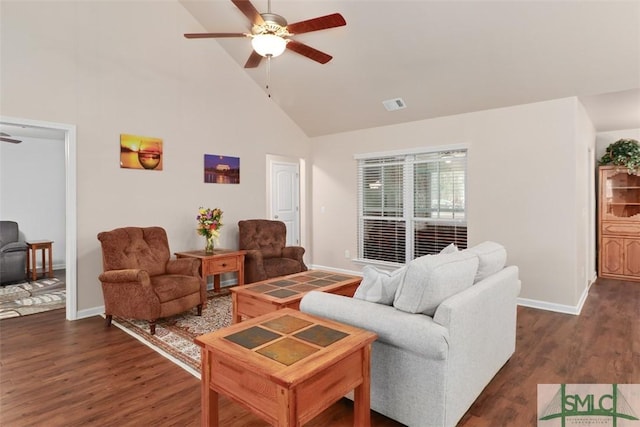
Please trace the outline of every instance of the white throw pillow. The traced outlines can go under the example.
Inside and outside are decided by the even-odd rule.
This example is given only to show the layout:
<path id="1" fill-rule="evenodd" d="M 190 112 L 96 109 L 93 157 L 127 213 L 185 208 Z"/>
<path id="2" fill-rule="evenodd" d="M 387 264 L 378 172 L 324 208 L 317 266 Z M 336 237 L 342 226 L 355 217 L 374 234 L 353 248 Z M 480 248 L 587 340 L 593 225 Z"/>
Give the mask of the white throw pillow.
<path id="1" fill-rule="evenodd" d="M 479 259 L 479 264 L 474 283 L 476 283 L 496 273 L 504 268 L 507 256 L 506 249 L 500 244 L 490 241 L 486 241 L 462 252 L 469 252 L 477 255 Z"/>
<path id="2" fill-rule="evenodd" d="M 379 270 L 372 266 L 365 266 L 363 269 L 363 278 L 353 297 L 358 299 L 381 304 L 392 305 L 396 291 L 402 280 L 406 271 L 406 266 L 396 270 L 390 273 L 385 271 Z"/>
<path id="3" fill-rule="evenodd" d="M 408 264 L 404 279 L 397 290 L 393 304 L 396 309 L 411 313 L 423 313 L 432 317 L 442 301 L 472 286 L 478 266 L 478 258 L 475 254 L 463 251 L 450 254 L 428 255 L 415 259 Z"/>
<path id="4" fill-rule="evenodd" d="M 440 254 L 448 254 L 455 253 L 459 251 L 458 247 L 453 243 L 451 243 L 440 251 Z"/>

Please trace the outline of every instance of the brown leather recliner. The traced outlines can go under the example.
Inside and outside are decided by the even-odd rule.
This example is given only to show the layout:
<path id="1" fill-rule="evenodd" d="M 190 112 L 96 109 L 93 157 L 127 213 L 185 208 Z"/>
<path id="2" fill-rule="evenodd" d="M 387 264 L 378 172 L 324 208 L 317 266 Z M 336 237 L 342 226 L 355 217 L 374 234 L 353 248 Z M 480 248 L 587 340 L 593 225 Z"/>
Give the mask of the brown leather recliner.
<path id="1" fill-rule="evenodd" d="M 102 286 L 105 305 L 106 324 L 110 326 L 113 315 L 128 318 L 147 320 L 150 324 L 150 333 L 155 334 L 156 319 L 181 313 L 196 307 L 199 316 L 207 300 L 206 283 L 199 274 L 200 260 L 192 258 L 171 259 L 166 231 L 160 227 L 126 227 L 100 233 L 96 236 L 102 245 L 103 265 L 104 272 L 99 276 Z"/>
<path id="2" fill-rule="evenodd" d="M 308 270 L 303 260 L 304 248 L 299 246 L 292 246 L 286 247 L 286 227 L 283 222 L 263 219 L 253 219 L 238 221 L 239 231 L 239 249 L 248 251 L 245 257 L 245 283 L 250 283 Z"/>

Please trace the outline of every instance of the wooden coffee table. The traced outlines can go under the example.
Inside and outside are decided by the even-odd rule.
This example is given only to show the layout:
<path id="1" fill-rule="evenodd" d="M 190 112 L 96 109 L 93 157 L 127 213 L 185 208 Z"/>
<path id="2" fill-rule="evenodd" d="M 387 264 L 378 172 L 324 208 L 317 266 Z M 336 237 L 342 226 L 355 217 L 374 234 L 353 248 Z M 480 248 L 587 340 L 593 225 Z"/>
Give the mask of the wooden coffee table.
<path id="1" fill-rule="evenodd" d="M 299 426 L 307 422 L 344 396 L 349 391 L 354 390 L 354 426 L 370 426 L 370 361 L 371 343 L 378 337 L 374 333 L 314 316 L 291 309 L 285 308 L 196 338 L 195 342 L 201 347 L 201 426 L 218 426 L 218 395 L 223 394 L 244 406 L 274 426 Z"/>
<path id="2" fill-rule="evenodd" d="M 240 287 L 231 288 L 232 296 L 232 323 L 238 323 L 244 318 L 251 318 L 285 308 L 299 309 L 299 305 L 302 298 L 307 292 L 314 290 L 352 297 L 361 281 L 362 277 L 319 270 L 312 270 L 303 272 L 267 280 Z"/>

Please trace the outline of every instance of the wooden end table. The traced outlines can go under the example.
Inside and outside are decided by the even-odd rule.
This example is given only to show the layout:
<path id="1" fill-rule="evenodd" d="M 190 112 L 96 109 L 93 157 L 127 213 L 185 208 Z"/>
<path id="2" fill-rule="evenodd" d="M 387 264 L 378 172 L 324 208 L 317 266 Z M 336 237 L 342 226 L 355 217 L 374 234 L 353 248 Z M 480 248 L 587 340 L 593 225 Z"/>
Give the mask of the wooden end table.
<path id="1" fill-rule="evenodd" d="M 363 278 L 356 276 L 319 270 L 311 270 L 254 283 L 241 287 L 231 288 L 232 296 L 232 323 L 238 323 L 244 318 L 251 318 L 285 308 L 290 308 L 298 310 L 301 299 L 308 292 L 314 290 L 352 297 Z"/>
<path id="2" fill-rule="evenodd" d="M 350 391 L 354 390 L 354 426 L 365 427 L 370 425 L 370 366 L 371 344 L 378 336 L 374 333 L 286 308 L 196 338 L 194 342 L 201 347 L 201 426 L 218 426 L 218 395 L 222 394 L 241 404 L 272 425 L 281 427 L 300 426 L 309 421 L 341 398 Z"/>
<path id="3" fill-rule="evenodd" d="M 48 240 L 35 240 L 33 241 L 25 241 L 28 247 L 28 251 L 26 259 L 26 266 L 27 278 L 33 281 L 37 280 L 37 251 L 41 249 L 43 277 L 45 274 L 50 278 L 54 278 L 52 256 L 52 244 L 55 242 Z M 48 271 L 47 269 L 47 265 L 45 261 L 45 252 L 48 256 Z"/>
<path id="4" fill-rule="evenodd" d="M 205 279 L 209 276 L 214 276 L 214 292 L 220 292 L 220 274 L 228 272 L 237 272 L 239 286 L 244 285 L 244 260 L 246 251 L 242 250 L 215 249 L 213 254 L 208 254 L 203 250 L 180 252 L 175 253 L 177 258 L 191 257 L 200 259 L 201 263 L 201 274 Z"/>

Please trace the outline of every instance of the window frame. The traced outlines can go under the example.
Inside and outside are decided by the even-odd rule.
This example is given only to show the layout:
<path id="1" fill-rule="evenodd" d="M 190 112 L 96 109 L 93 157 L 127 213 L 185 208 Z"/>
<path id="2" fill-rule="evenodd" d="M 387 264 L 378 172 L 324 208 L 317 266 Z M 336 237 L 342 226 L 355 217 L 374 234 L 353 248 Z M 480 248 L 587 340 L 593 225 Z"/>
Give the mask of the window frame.
<path id="1" fill-rule="evenodd" d="M 467 226 L 468 220 L 468 184 L 469 144 L 455 144 L 449 145 L 417 148 L 401 150 L 355 154 L 354 158 L 357 162 L 357 256 L 353 261 L 361 264 L 376 265 L 389 268 L 396 268 L 405 264 L 415 258 L 414 253 L 415 244 L 414 240 L 415 232 L 415 223 L 420 222 L 441 225 Z M 414 162 L 416 157 L 456 151 L 465 151 L 464 178 L 464 190 L 463 219 L 455 219 L 455 207 L 452 207 L 452 218 L 423 218 L 415 216 L 415 195 L 414 168 L 416 163 L 421 163 L 421 161 Z M 394 217 L 373 217 L 364 215 L 364 162 L 377 159 L 385 159 L 389 160 L 402 157 L 403 173 L 402 215 Z M 389 261 L 364 258 L 364 223 L 367 219 L 396 220 L 403 222 L 405 226 L 405 259 L 402 263 Z"/>

